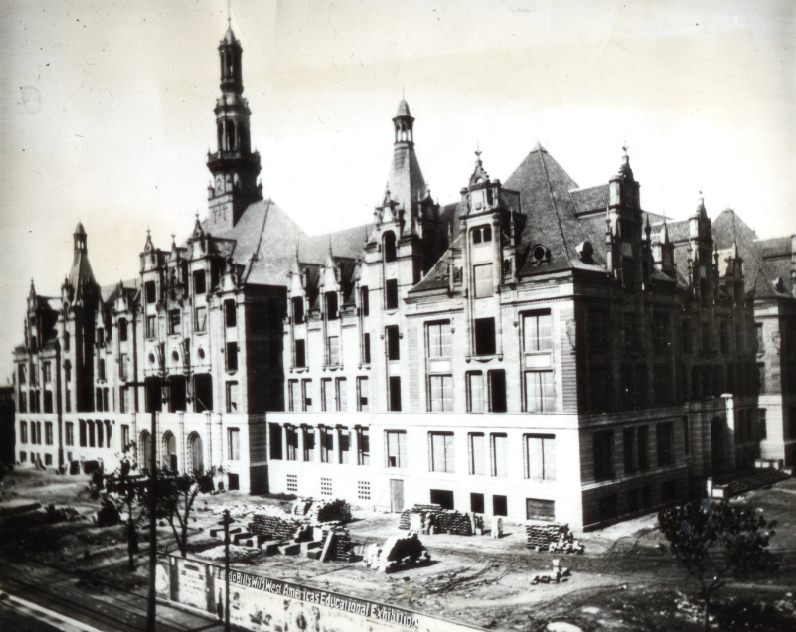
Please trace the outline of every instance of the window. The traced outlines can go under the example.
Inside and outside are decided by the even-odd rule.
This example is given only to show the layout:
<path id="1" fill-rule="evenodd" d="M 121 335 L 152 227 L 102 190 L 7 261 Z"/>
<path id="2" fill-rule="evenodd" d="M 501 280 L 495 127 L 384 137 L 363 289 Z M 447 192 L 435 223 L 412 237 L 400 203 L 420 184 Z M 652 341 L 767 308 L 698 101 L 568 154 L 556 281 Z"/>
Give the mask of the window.
<path id="1" fill-rule="evenodd" d="M 387 263 L 396 261 L 397 257 L 396 240 L 396 235 L 392 232 L 386 232 L 383 237 L 384 262 Z"/>
<path id="2" fill-rule="evenodd" d="M 455 472 L 454 447 L 454 436 L 452 432 L 428 432 L 429 450 L 429 471 L 451 473 Z"/>
<path id="3" fill-rule="evenodd" d="M 635 428 L 625 428 L 623 431 L 623 446 L 624 468 L 625 474 L 633 474 L 636 470 L 636 466 L 634 456 L 634 452 L 636 441 L 636 437 Z"/>
<path id="4" fill-rule="evenodd" d="M 365 412 L 369 410 L 369 382 L 368 377 L 357 377 L 357 411 Z"/>
<path id="5" fill-rule="evenodd" d="M 603 309 L 591 308 L 588 314 L 588 344 L 590 351 L 595 352 L 603 351 L 607 348 L 608 338 L 608 312 Z"/>
<path id="6" fill-rule="evenodd" d="M 614 435 L 613 430 L 598 431 L 593 433 L 593 448 L 594 470 L 595 480 L 606 480 L 614 477 L 613 460 L 613 445 Z"/>
<path id="7" fill-rule="evenodd" d="M 485 512 L 484 493 L 474 493 L 470 492 L 470 512 L 482 514 Z"/>
<path id="8" fill-rule="evenodd" d="M 238 411 L 239 407 L 239 387 L 237 382 L 226 382 L 226 396 L 227 406 L 226 408 L 228 413 L 233 413 Z"/>
<path id="9" fill-rule="evenodd" d="M 649 430 L 647 426 L 640 426 L 637 430 L 637 455 L 638 469 L 643 471 L 648 469 L 649 465 L 648 456 L 649 434 Z"/>
<path id="10" fill-rule="evenodd" d="M 104 358 L 100 358 L 98 361 L 98 381 L 106 381 L 106 363 Z"/>
<path id="11" fill-rule="evenodd" d="M 662 353 L 668 351 L 671 346 L 669 324 L 669 314 L 662 312 L 655 312 L 653 316 L 653 348 L 656 353 Z"/>
<path id="12" fill-rule="evenodd" d="M 320 494 L 324 496 L 332 496 L 333 492 L 332 479 L 328 477 L 320 477 Z"/>
<path id="13" fill-rule="evenodd" d="M 153 339 L 157 337 L 156 316 L 154 315 L 150 315 L 146 317 L 146 337 L 149 339 Z"/>
<path id="14" fill-rule="evenodd" d="M 389 410 L 395 412 L 402 410 L 401 385 L 401 378 L 398 376 L 391 376 L 389 379 L 389 398 L 390 406 Z"/>
<path id="15" fill-rule="evenodd" d="M 766 439 L 767 437 L 766 413 L 766 409 L 758 409 L 757 413 L 758 435 L 760 439 Z"/>
<path id="16" fill-rule="evenodd" d="M 765 363 L 757 363 L 758 383 L 758 389 L 760 394 L 766 394 L 766 380 Z"/>
<path id="17" fill-rule="evenodd" d="M 720 320 L 720 348 L 721 352 L 725 354 L 729 352 L 729 341 L 728 324 L 726 320 Z"/>
<path id="18" fill-rule="evenodd" d="M 507 411 L 506 392 L 506 383 L 505 370 L 490 370 L 487 375 L 489 384 L 489 406 L 490 412 L 502 413 Z"/>
<path id="19" fill-rule="evenodd" d="M 156 302 L 156 281 L 148 281 L 144 283 L 145 295 L 145 299 L 147 304 L 151 304 Z"/>
<path id="20" fill-rule="evenodd" d="M 20 443 L 28 443 L 28 427 L 26 421 L 20 421 Z"/>
<path id="21" fill-rule="evenodd" d="M 237 322 L 237 312 L 235 300 L 229 299 L 224 302 L 225 324 L 227 328 L 232 328 L 236 326 Z"/>
<path id="22" fill-rule="evenodd" d="M 369 481 L 358 481 L 357 488 L 357 495 L 359 500 L 371 500 L 371 486 Z"/>
<path id="23" fill-rule="evenodd" d="M 237 428 L 229 428 L 227 433 L 228 443 L 228 459 L 231 460 L 236 461 L 240 459 L 240 430 Z"/>
<path id="24" fill-rule="evenodd" d="M 473 265 L 473 276 L 474 298 L 484 298 L 493 296 L 494 292 L 493 271 L 493 267 L 492 263 Z"/>
<path id="25" fill-rule="evenodd" d="M 43 372 L 43 378 L 44 384 L 50 384 L 52 381 L 52 366 L 50 362 L 45 362 L 42 364 Z"/>
<path id="26" fill-rule="evenodd" d="M 304 321 L 304 298 L 301 296 L 291 297 L 292 314 L 293 322 L 295 324 L 302 324 Z"/>
<path id="27" fill-rule="evenodd" d="M 385 327 L 388 359 L 392 361 L 400 359 L 400 343 L 399 328 L 396 324 Z"/>
<path id="28" fill-rule="evenodd" d="M 298 480 L 296 474 L 286 474 L 286 491 L 289 493 L 298 493 Z"/>
<path id="29" fill-rule="evenodd" d="M 673 424 L 669 422 L 657 424 L 657 460 L 658 466 L 663 466 L 672 465 L 674 460 L 673 447 Z"/>
<path id="30" fill-rule="evenodd" d="M 541 435 L 533 434 L 531 435 L 525 435 L 525 456 L 526 462 L 525 473 L 525 477 L 532 480 L 556 480 L 556 462 L 555 435 Z"/>
<path id="31" fill-rule="evenodd" d="M 529 353 L 544 351 L 550 351 L 552 348 L 552 317 L 549 309 L 542 311 L 523 315 L 523 334 L 524 352 Z"/>
<path id="32" fill-rule="evenodd" d="M 338 295 L 336 291 L 329 291 L 325 293 L 325 316 L 327 320 L 335 320 L 339 318 L 338 303 Z"/>
<path id="33" fill-rule="evenodd" d="M 20 386 L 26 384 L 27 368 L 25 364 L 18 364 L 18 382 Z"/>
<path id="34" fill-rule="evenodd" d="M 294 342 L 294 366 L 297 368 L 302 368 L 306 367 L 305 344 L 305 339 L 296 339 Z"/>
<path id="35" fill-rule="evenodd" d="M 660 405 L 670 403 L 672 399 L 670 373 L 666 365 L 657 365 L 653 367 L 654 391 L 656 404 Z"/>
<path id="36" fill-rule="evenodd" d="M 763 323 L 755 323 L 756 343 L 756 350 L 758 354 L 763 354 L 765 349 L 764 341 L 763 328 Z"/>
<path id="37" fill-rule="evenodd" d="M 491 476 L 496 477 L 507 477 L 508 442 L 506 433 L 492 433 L 490 436 L 490 468 Z"/>
<path id="38" fill-rule="evenodd" d="M 329 463 L 333 462 L 334 452 L 334 429 L 326 426 L 321 426 L 320 431 L 320 454 L 321 462 L 325 463 Z"/>
<path id="39" fill-rule="evenodd" d="M 484 403 L 484 385 L 483 374 L 480 370 L 476 372 L 469 372 L 466 374 L 467 396 L 467 411 L 477 413 L 484 412 L 485 408 Z"/>
<path id="40" fill-rule="evenodd" d="M 119 359 L 119 375 L 121 380 L 125 382 L 128 378 L 129 362 L 129 355 L 125 353 L 121 353 Z"/>
<path id="41" fill-rule="evenodd" d="M 291 412 L 296 412 L 301 410 L 301 401 L 299 398 L 299 385 L 298 380 L 288 380 L 288 410 Z"/>
<path id="42" fill-rule="evenodd" d="M 203 306 L 195 308 L 195 328 L 196 332 L 202 332 L 206 331 L 207 327 L 207 307 Z"/>
<path id="43" fill-rule="evenodd" d="M 390 430 L 386 430 L 385 435 L 386 453 L 387 459 L 386 466 L 389 468 L 403 468 L 407 466 L 407 440 L 406 431 Z"/>
<path id="44" fill-rule="evenodd" d="M 126 342 L 128 338 L 128 324 L 125 318 L 121 318 L 117 321 L 118 331 L 118 338 L 119 342 Z"/>
<path id="45" fill-rule="evenodd" d="M 346 428 L 338 428 L 338 463 L 343 464 L 348 464 L 350 459 L 350 431 Z"/>
<path id="46" fill-rule="evenodd" d="M 286 460 L 294 461 L 297 460 L 298 444 L 298 434 L 295 427 L 290 425 L 285 425 L 286 456 Z"/>
<path id="47" fill-rule="evenodd" d="M 486 475 L 486 470 L 485 466 L 486 460 L 485 455 L 486 447 L 485 434 L 480 433 L 468 433 L 468 448 L 469 474 L 474 475 Z"/>
<path id="48" fill-rule="evenodd" d="M 333 390 L 333 382 L 331 378 L 323 378 L 321 381 L 321 393 L 322 397 L 321 401 L 322 411 L 336 411 L 336 403 Z"/>
<path id="49" fill-rule="evenodd" d="M 360 290 L 360 304 L 361 312 L 362 316 L 369 316 L 369 290 L 368 286 L 363 286 Z"/>
<path id="50" fill-rule="evenodd" d="M 453 410 L 453 379 L 451 375 L 433 375 L 429 377 L 429 393 L 430 397 L 429 408 L 431 412 L 448 412 Z"/>
<path id="51" fill-rule="evenodd" d="M 526 412 L 547 412 L 555 410 L 555 389 L 553 375 L 553 371 L 549 370 L 543 371 L 525 371 L 525 378 Z"/>
<path id="52" fill-rule="evenodd" d="M 226 342 L 226 371 L 236 371 L 238 368 L 238 346 L 236 342 Z"/>
<path id="53" fill-rule="evenodd" d="M 493 516 L 504 516 L 504 517 L 508 515 L 507 502 L 507 496 L 503 495 L 493 495 L 492 499 L 493 511 Z"/>
<path id="54" fill-rule="evenodd" d="M 682 319 L 681 324 L 681 335 L 682 349 L 683 353 L 692 353 L 691 325 L 688 319 Z"/>
<path id="55" fill-rule="evenodd" d="M 369 465 L 370 460 L 369 435 L 369 429 L 359 427 L 361 428 L 357 428 L 358 440 L 358 448 L 357 461 L 358 465 Z"/>
<path id="56" fill-rule="evenodd" d="M 526 516 L 528 520 L 532 520 L 555 521 L 555 500 L 528 498 L 526 500 Z"/>
<path id="57" fill-rule="evenodd" d="M 63 339 L 63 346 L 64 352 L 69 352 L 70 350 L 70 343 L 71 339 L 70 334 L 67 330 L 67 332 L 64 332 Z"/>
<path id="58" fill-rule="evenodd" d="M 65 422 L 65 442 L 66 446 L 74 446 L 74 422 Z"/>
<path id="59" fill-rule="evenodd" d="M 129 428 L 128 424 L 121 424 L 121 445 L 122 451 L 126 451 L 130 445 Z"/>
<path id="60" fill-rule="evenodd" d="M 168 314 L 169 318 L 169 335 L 175 335 L 180 334 L 180 325 L 181 317 L 179 308 L 174 310 L 170 310 Z"/>
<path id="61" fill-rule="evenodd" d="M 303 404 L 302 411 L 312 411 L 312 398 L 311 379 L 306 379 L 301 382 Z"/>
<path id="62" fill-rule="evenodd" d="M 206 293 L 206 275 L 204 270 L 195 270 L 193 273 L 193 281 L 194 293 L 197 295 L 201 295 Z"/>
<path id="63" fill-rule="evenodd" d="M 635 313 L 629 312 L 624 314 L 624 328 L 623 333 L 624 347 L 626 351 L 634 351 L 638 349 L 636 329 L 636 320 Z"/>
<path id="64" fill-rule="evenodd" d="M 303 446 L 303 452 L 302 459 L 306 462 L 313 462 L 315 459 L 315 429 L 307 426 L 302 426 Z"/>
<path id="65" fill-rule="evenodd" d="M 20 391 L 19 396 L 19 413 L 27 413 L 27 393 L 24 391 Z"/>
<path id="66" fill-rule="evenodd" d="M 336 378 L 335 385 L 337 404 L 337 411 L 348 411 L 347 400 L 347 382 L 346 378 Z"/>
<path id="67" fill-rule="evenodd" d="M 712 344 L 710 333 L 710 328 L 708 322 L 701 322 L 701 349 L 703 353 L 711 353 L 713 349 Z"/>
<path id="68" fill-rule="evenodd" d="M 450 321 L 446 320 L 426 324 L 427 350 L 427 355 L 428 359 L 448 358 L 451 354 L 451 342 Z"/>
<path id="69" fill-rule="evenodd" d="M 335 366 L 340 364 L 339 336 L 327 336 L 327 351 L 328 365 Z"/>
<path id="70" fill-rule="evenodd" d="M 365 333 L 363 339 L 363 360 L 365 364 L 371 364 L 371 337 L 370 333 Z"/>
<path id="71" fill-rule="evenodd" d="M 386 309 L 394 309 L 398 308 L 399 301 L 398 300 L 398 279 L 388 279 L 386 282 L 386 291 L 385 293 Z"/>
<path id="72" fill-rule="evenodd" d="M 474 331 L 475 355 L 493 355 L 496 351 L 495 326 L 495 318 L 477 318 L 474 322 Z"/>
<path id="73" fill-rule="evenodd" d="M 492 238 L 492 231 L 490 225 L 485 225 L 476 227 L 471 230 L 471 240 L 474 245 L 491 242 Z"/>

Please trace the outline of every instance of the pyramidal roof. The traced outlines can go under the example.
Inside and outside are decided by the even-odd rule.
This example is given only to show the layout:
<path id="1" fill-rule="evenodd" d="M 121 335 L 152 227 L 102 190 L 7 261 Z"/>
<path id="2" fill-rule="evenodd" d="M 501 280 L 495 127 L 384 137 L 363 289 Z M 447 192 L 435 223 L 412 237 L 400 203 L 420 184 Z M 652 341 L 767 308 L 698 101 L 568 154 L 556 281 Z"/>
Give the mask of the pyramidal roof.
<path id="1" fill-rule="evenodd" d="M 408 211 L 419 196 L 425 194 L 427 187 L 420 168 L 413 146 L 409 143 L 396 143 L 394 150 L 393 158 L 388 180 L 387 187 L 390 192 L 390 197 Z"/>

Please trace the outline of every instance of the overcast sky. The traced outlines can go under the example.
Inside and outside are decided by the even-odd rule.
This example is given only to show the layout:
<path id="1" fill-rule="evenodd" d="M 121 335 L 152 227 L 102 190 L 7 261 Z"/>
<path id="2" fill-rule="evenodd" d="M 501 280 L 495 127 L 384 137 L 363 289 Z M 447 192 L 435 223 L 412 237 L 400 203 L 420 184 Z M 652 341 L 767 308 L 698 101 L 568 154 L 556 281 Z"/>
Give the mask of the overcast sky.
<path id="1" fill-rule="evenodd" d="M 796 232 L 796 52 L 796 4 L 792 0 L 645 2 L 539 0 L 402 2 L 232 0 L 232 25 L 244 48 L 244 82 L 252 110 L 253 143 L 263 155 L 263 189 L 310 234 L 366 222 L 383 194 L 392 152 L 392 119 L 403 89 L 414 114 L 416 151 L 433 196 L 443 203 L 456 200 L 471 171 L 476 142 L 491 176 L 505 179 L 539 140 L 582 187 L 603 183 L 618 169 L 622 143 L 627 141 L 644 208 L 680 219 L 692 213 L 702 188 L 711 216 L 731 205 L 763 238 Z M 184 238 L 191 229 L 195 211 L 206 217 L 206 152 L 215 141 L 213 106 L 219 91 L 217 45 L 226 28 L 226 0 L 168 1 L 3 1 L 2 6 L 2 77 L 0 179 L 0 383 L 10 371 L 11 348 L 22 339 L 25 299 L 32 276 L 40 293 L 57 295 L 72 259 L 72 232 L 79 219 L 87 228 L 90 260 L 101 284 L 135 276 L 148 225 L 158 246 L 168 248 L 172 231 Z"/>

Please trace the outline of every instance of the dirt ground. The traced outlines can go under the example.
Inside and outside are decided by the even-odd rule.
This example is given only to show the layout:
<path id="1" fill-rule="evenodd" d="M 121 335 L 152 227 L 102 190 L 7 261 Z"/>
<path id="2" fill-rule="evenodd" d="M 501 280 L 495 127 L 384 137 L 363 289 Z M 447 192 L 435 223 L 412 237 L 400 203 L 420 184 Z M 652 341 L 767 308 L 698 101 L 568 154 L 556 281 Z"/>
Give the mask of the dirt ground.
<path id="1" fill-rule="evenodd" d="M 524 525 L 507 523 L 501 540 L 485 536 L 464 537 L 440 534 L 420 537 L 431 556 L 432 564 L 390 574 L 379 573 L 359 563 L 322 563 L 306 558 L 258 555 L 251 563 L 238 565 L 241 569 L 380 601 L 471 623 L 486 629 L 540 631 L 553 621 L 568 622 L 585 631 L 678 630 L 685 632 L 702 629 L 695 617 L 694 585 L 670 557 L 657 528 L 654 513 L 598 531 L 575 535 L 586 545 L 586 554 L 561 556 L 561 563 L 572 571 L 563 583 L 531 585 L 533 575 L 550 572 L 554 555 L 527 550 Z M 0 558 L 39 564 L 37 572 L 46 577 L 47 569 L 68 568 L 82 572 L 81 581 L 112 602 L 126 595 L 146 591 L 145 525 L 139 529 L 142 556 L 136 572 L 127 572 L 125 535 L 123 527 L 95 528 L 88 519 L 99 505 L 87 492 L 88 477 L 62 476 L 20 469 L 3 479 L 0 495 Z M 729 587 L 720 594 L 716 625 L 721 630 L 793 630 L 796 626 L 796 479 L 789 479 L 766 489 L 755 491 L 733 500 L 761 508 L 767 517 L 780 522 L 771 547 L 781 558 L 781 568 L 776 575 Z M 250 519 L 246 512 L 258 504 L 280 504 L 280 500 L 229 493 L 199 497 L 193 514 L 191 548 L 195 551 L 218 545 L 207 532 L 218 523 L 221 510 L 227 506 L 243 527 Z M 407 533 L 398 529 L 398 515 L 354 511 L 355 521 L 349 524 L 353 542 L 364 544 Z M 48 524 L 42 520 L 24 523 L 11 515 L 15 507 L 36 503 L 74 508 L 84 519 Z M 163 522 L 158 534 L 159 545 L 175 549 L 170 528 Z"/>

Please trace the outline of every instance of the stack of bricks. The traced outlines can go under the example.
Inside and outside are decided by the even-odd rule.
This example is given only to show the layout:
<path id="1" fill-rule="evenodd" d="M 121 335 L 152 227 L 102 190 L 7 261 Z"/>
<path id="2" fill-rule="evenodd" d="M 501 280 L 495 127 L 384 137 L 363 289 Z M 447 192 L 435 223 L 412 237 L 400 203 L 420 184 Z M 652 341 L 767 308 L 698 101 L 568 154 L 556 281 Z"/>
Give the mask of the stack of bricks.
<path id="1" fill-rule="evenodd" d="M 411 526 L 411 514 L 421 514 L 424 518 L 424 523 L 432 527 L 434 533 L 447 533 L 455 535 L 469 536 L 473 535 L 473 522 L 469 514 L 463 514 L 454 510 L 444 510 L 438 505 L 428 505 L 416 504 L 410 509 L 403 512 L 400 517 L 399 528 L 408 530 Z"/>
<path id="2" fill-rule="evenodd" d="M 410 525 L 411 521 L 410 516 L 413 513 L 420 513 L 424 514 L 440 512 L 442 509 L 439 505 L 433 504 L 415 504 L 413 507 L 402 512 L 399 523 L 399 528 L 407 530 L 410 529 Z"/>
<path id="3" fill-rule="evenodd" d="M 254 514 L 252 522 L 249 523 L 249 531 L 254 534 L 260 537 L 260 540 L 272 540 L 279 541 L 290 540 L 294 538 L 298 529 L 302 527 L 302 523 L 296 520 L 286 519 L 271 515 L 261 514 Z"/>
<path id="4" fill-rule="evenodd" d="M 333 559 L 337 561 L 351 562 L 354 558 L 354 546 L 351 540 L 350 532 L 346 529 L 342 528 L 338 528 L 334 530 Z"/>
<path id="5" fill-rule="evenodd" d="M 551 551 L 551 544 L 554 548 L 566 543 L 573 543 L 573 535 L 566 524 L 554 523 L 548 524 L 532 524 L 526 525 L 527 543 L 528 548 L 534 549 L 538 551 Z"/>

